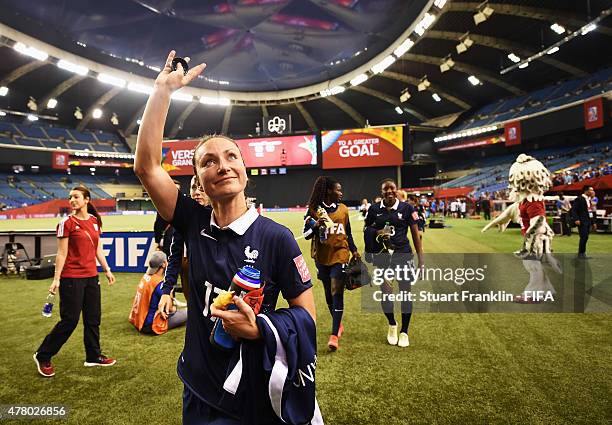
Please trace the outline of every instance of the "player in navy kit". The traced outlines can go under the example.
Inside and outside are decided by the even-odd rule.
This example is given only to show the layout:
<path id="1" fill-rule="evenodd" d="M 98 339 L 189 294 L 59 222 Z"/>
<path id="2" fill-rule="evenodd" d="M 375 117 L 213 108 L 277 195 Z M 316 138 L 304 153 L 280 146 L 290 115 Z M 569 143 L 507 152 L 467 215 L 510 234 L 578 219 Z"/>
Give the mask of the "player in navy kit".
<path id="1" fill-rule="evenodd" d="M 310 321 L 310 330 L 314 329 L 315 310 L 309 271 L 293 235 L 287 228 L 257 214 L 255 208 L 248 208 L 244 192 L 248 177 L 241 153 L 234 140 L 223 136 L 212 136 L 203 139 L 193 152 L 194 171 L 205 193 L 210 198 L 211 206 L 203 206 L 178 192 L 166 171 L 160 166 L 163 131 L 172 92 L 186 85 L 201 73 L 205 65 L 198 65 L 184 75 L 181 65 L 173 72 L 170 66 L 176 52 L 172 51 L 163 70 L 156 79 L 155 86 L 146 106 L 138 137 L 134 168 L 161 216 L 170 222 L 185 238 L 189 260 L 190 296 L 188 300 L 188 317 L 184 348 L 177 365 L 179 376 L 184 383 L 183 404 L 183 424 L 237 424 L 244 423 L 275 424 L 284 423 L 273 402 L 258 403 L 261 397 L 268 394 L 268 388 L 257 387 L 252 393 L 239 386 L 233 393 L 226 387 L 232 354 L 212 346 L 208 339 L 216 319 L 220 317 L 227 333 L 244 342 L 240 346 L 247 350 L 256 348 L 265 341 L 264 329 L 260 326 L 262 313 L 273 318 L 278 297 L 281 292 L 291 307 L 284 316 L 293 314 Z M 258 317 L 240 297 L 234 297 L 237 310 L 216 310 L 211 303 L 220 291 L 228 289 L 236 271 L 247 264 L 259 270 L 265 285 L 263 303 Z M 315 400 L 309 408 L 311 412 L 306 423 L 321 419 Z M 164 294 L 158 305 L 165 314 L 171 306 L 171 296 Z M 245 405 L 255 404 L 256 417 L 244 417 Z M 247 378 L 258 372 L 246 369 Z M 314 382 L 307 384 L 314 395 Z M 265 368 L 261 361 L 254 368 Z M 288 411 L 283 404 L 284 415 Z"/>
<path id="2" fill-rule="evenodd" d="M 397 199 L 397 185 L 393 179 L 384 179 L 381 184 L 382 201 L 371 205 L 366 216 L 364 234 L 365 238 L 375 238 L 383 243 L 388 249 L 374 258 L 374 265 L 380 268 L 393 267 L 397 265 L 412 264 L 412 251 L 407 235 L 409 229 L 418 258 L 419 266 L 423 265 L 422 247 L 418 229 L 418 213 L 411 205 Z M 383 311 L 388 320 L 389 325 L 387 340 L 389 344 L 404 347 L 409 346 L 408 331 L 411 315 L 412 303 L 408 301 L 401 301 L 402 322 L 399 339 L 397 333 L 397 325 L 393 312 L 393 302 L 383 299 L 381 303 Z M 410 291 L 410 282 L 403 281 L 398 283 L 400 291 Z M 391 282 L 385 282 L 382 286 L 383 293 L 391 293 Z M 371 245 L 370 241 L 366 241 L 366 245 Z M 385 232 L 385 227 L 390 230 Z"/>

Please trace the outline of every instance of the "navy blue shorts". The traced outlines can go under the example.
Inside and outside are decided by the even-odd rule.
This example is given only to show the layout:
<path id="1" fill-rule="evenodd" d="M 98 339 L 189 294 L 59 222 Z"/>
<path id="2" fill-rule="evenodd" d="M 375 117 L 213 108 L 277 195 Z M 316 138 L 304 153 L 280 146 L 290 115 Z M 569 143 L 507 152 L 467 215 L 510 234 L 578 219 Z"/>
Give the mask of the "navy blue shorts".
<path id="1" fill-rule="evenodd" d="M 315 262 L 317 269 L 317 276 L 319 280 L 324 281 L 328 281 L 333 278 L 338 279 L 343 279 L 343 271 L 342 264 L 338 263 L 331 265 L 323 265 Z"/>
<path id="2" fill-rule="evenodd" d="M 186 386 L 184 386 L 183 399 L 183 412 L 182 425 L 240 425 L 240 420 L 234 418 L 212 407 L 202 400 Z"/>

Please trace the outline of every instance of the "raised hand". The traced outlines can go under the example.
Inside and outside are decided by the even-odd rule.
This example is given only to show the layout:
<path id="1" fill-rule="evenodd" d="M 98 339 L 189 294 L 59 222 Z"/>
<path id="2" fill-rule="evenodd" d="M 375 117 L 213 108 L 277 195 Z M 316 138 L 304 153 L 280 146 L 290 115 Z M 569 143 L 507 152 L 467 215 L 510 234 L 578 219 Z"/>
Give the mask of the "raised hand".
<path id="1" fill-rule="evenodd" d="M 182 65 L 179 63 L 176 71 L 172 71 L 172 61 L 177 53 L 173 49 L 169 54 L 163 69 L 155 80 L 155 88 L 166 90 L 171 93 L 187 85 L 199 75 L 200 75 L 206 66 L 204 63 L 198 65 L 192 68 L 185 74 Z M 186 57 L 184 61 L 189 62 L 190 58 Z"/>

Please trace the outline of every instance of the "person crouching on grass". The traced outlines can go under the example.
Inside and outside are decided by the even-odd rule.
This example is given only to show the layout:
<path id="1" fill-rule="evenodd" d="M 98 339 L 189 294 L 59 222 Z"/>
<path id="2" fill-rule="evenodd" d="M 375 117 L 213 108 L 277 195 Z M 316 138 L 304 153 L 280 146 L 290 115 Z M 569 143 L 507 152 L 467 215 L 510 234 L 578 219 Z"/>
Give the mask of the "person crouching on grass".
<path id="1" fill-rule="evenodd" d="M 339 339 L 343 332 L 342 318 L 344 307 L 344 292 L 343 265 L 348 263 L 350 255 L 361 258 L 353 239 L 350 226 L 348 207 L 340 202 L 342 198 L 342 185 L 331 177 L 321 176 L 315 181 L 308 205 L 308 210 L 305 218 L 304 233 L 305 239 L 311 239 L 311 255 L 315 262 L 319 278 L 323 284 L 327 306 L 332 317 L 332 328 L 327 347 L 332 351 L 336 351 L 339 347 Z M 321 216 L 317 210 L 322 207 L 333 224 L 331 228 L 326 227 L 326 218 Z"/>
<path id="2" fill-rule="evenodd" d="M 96 263 L 96 259 L 100 262 L 110 285 L 115 284 L 115 278 L 111 271 L 99 242 L 102 226 L 102 219 L 91 202 L 90 190 L 82 186 L 76 186 L 70 192 L 69 202 L 73 213 L 61 221 L 57 227 L 58 249 L 56 259 L 54 280 L 49 288 L 50 293 L 55 294 L 59 288 L 60 302 L 60 320 L 45 338 L 33 357 L 40 375 L 44 377 L 51 377 L 56 374 L 50 359 L 57 354 L 76 328 L 82 311 L 84 328 L 84 341 L 86 356 L 84 366 L 113 366 L 117 361 L 102 354 L 100 347 L 101 295 Z"/>
<path id="3" fill-rule="evenodd" d="M 400 201 L 397 196 L 397 185 L 394 180 L 389 178 L 381 181 L 381 192 L 383 199 L 380 203 L 371 205 L 365 221 L 364 238 L 367 246 L 374 246 L 378 244 L 373 240 L 381 241 L 384 248 L 383 252 L 378 255 L 374 255 L 374 266 L 378 268 L 394 268 L 398 265 L 402 266 L 407 264 L 414 268 L 412 259 L 413 253 L 406 233 L 410 230 L 415 250 L 418 257 L 419 267 L 423 267 L 423 252 L 418 227 L 419 216 L 417 210 L 406 202 Z M 412 302 L 408 300 L 401 300 L 401 316 L 402 320 L 399 339 L 397 333 L 397 325 L 394 315 L 394 306 L 392 301 L 382 299 L 381 305 L 389 325 L 387 336 L 387 340 L 390 345 L 405 347 L 409 346 L 408 330 L 412 309 Z M 398 284 L 400 291 L 410 291 L 412 282 L 402 281 Z M 391 282 L 385 281 L 381 288 L 384 295 L 392 292 Z"/>
<path id="4" fill-rule="evenodd" d="M 129 322 L 133 324 L 141 333 L 153 335 L 157 335 L 165 333 L 169 330 L 180 326 L 186 323 L 187 319 L 187 310 L 183 309 L 179 310 L 173 305 L 168 313 L 162 312 L 158 312 L 158 305 L 162 295 L 162 289 L 164 274 L 168 264 L 166 254 L 161 251 L 154 251 L 148 261 L 148 269 L 139 282 L 129 317 Z"/>
<path id="5" fill-rule="evenodd" d="M 171 65 L 176 54 L 172 51 L 158 76 L 146 106 L 139 131 L 134 162 L 134 170 L 163 218 L 168 221 L 184 236 L 189 260 L 190 295 L 184 348 L 178 360 L 177 373 L 184 384 L 183 399 L 183 424 L 256 425 L 322 423 L 315 395 L 314 366 L 316 362 L 316 340 L 315 309 L 308 267 L 290 230 L 248 208 L 244 191 L 247 183 L 247 172 L 241 151 L 234 140 L 225 136 L 207 136 L 194 148 L 193 163 L 195 175 L 212 205 L 204 206 L 179 193 L 168 174 L 161 166 L 163 132 L 172 93 L 188 84 L 204 70 L 204 63 L 192 68 L 185 74 L 181 65 L 174 72 Z M 247 266 L 260 272 L 263 296 L 257 300 L 259 315 L 238 295 L 230 299 L 237 309 L 224 310 L 212 304 L 218 295 L 229 289 L 236 273 Z M 237 341 L 234 348 L 222 350 L 210 341 L 211 332 L 218 319 L 227 334 Z M 172 306 L 171 296 L 163 294 L 157 310 L 167 313 Z M 289 308 L 275 309 L 280 293 L 288 302 Z M 295 386 L 304 370 L 312 371 L 312 377 Z M 286 368 L 288 361 L 294 366 Z"/>

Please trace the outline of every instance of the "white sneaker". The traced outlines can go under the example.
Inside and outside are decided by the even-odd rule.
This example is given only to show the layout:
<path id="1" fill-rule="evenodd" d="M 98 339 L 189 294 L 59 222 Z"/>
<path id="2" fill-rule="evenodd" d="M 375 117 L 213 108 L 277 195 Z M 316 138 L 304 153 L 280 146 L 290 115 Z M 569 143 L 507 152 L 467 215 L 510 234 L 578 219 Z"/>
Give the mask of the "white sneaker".
<path id="1" fill-rule="evenodd" d="M 398 341 L 397 329 L 397 325 L 389 325 L 387 337 L 387 340 L 390 345 L 397 345 Z"/>
<path id="2" fill-rule="evenodd" d="M 401 332 L 399 336 L 399 340 L 397 345 L 400 347 L 408 347 L 409 345 L 409 338 L 407 333 Z"/>

